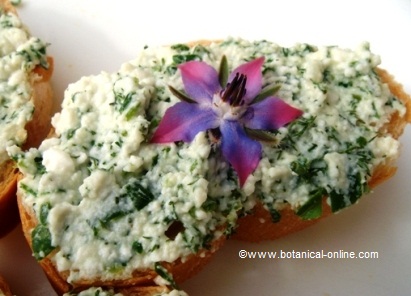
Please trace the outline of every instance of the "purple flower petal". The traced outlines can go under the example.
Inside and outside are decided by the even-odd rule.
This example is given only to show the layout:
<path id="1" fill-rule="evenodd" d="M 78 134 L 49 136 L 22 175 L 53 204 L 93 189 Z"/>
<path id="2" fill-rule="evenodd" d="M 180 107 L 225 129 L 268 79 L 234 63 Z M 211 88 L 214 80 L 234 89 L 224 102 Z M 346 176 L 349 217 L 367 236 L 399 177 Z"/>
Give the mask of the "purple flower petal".
<path id="1" fill-rule="evenodd" d="M 247 63 L 241 65 L 232 71 L 227 82 L 231 82 L 237 73 L 243 74 L 247 76 L 247 82 L 245 87 L 246 89 L 246 93 L 244 97 L 245 104 L 249 104 L 261 91 L 262 87 L 262 73 L 261 69 L 264 62 L 264 56 L 254 60 Z"/>
<path id="2" fill-rule="evenodd" d="M 247 127 L 252 129 L 271 130 L 275 130 L 281 127 L 294 120 L 303 114 L 302 111 L 289 105 L 282 100 L 274 97 L 270 97 L 255 104 L 249 106 L 249 108 L 241 119 L 241 122 Z"/>
<path id="3" fill-rule="evenodd" d="M 261 144 L 257 141 L 250 139 L 245 132 L 243 127 L 235 121 L 225 121 L 221 124 L 220 128 L 222 135 L 221 142 L 223 155 L 225 158 L 232 166 L 237 173 L 239 178 L 240 186 L 243 186 L 248 177 L 257 167 L 261 158 L 262 150 Z"/>
<path id="4" fill-rule="evenodd" d="M 214 94 L 220 91 L 221 87 L 219 83 L 218 72 L 211 66 L 203 62 L 195 61 L 191 61 L 180 65 L 177 67 L 180 69 L 185 90 L 188 95 L 198 103 L 208 102 L 211 104 L 212 99 Z"/>
<path id="5" fill-rule="evenodd" d="M 219 121 L 212 109 L 205 108 L 198 104 L 182 102 L 179 102 L 173 106 L 167 109 L 167 110 L 152 138 L 150 143 L 168 143 L 178 141 L 191 142 L 199 132 L 218 127 Z"/>

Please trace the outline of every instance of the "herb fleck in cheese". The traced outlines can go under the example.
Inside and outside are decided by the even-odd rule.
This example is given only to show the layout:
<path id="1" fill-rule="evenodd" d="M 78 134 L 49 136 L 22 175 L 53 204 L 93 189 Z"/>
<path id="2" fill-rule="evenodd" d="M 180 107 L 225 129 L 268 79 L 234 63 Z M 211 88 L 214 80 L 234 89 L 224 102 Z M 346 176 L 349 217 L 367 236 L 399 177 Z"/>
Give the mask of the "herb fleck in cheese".
<path id="1" fill-rule="evenodd" d="M 308 218 L 303 206 L 328 194 L 333 211 L 337 211 L 355 202 L 367 189 L 367 182 L 375 167 L 396 158 L 398 154 L 398 142 L 389 135 L 380 135 L 379 131 L 394 112 L 405 113 L 405 107 L 391 94 L 374 71 L 380 59 L 371 53 L 367 43 L 354 50 L 298 44 L 287 49 L 266 41 L 250 42 L 239 39 L 227 39 L 222 42 L 190 48 L 184 45 L 144 49 L 136 59 L 123 65 L 117 73 L 105 73 L 80 79 L 66 90 L 61 112 L 52 119 L 57 136 L 43 142 L 41 147 L 25 153 L 13 151 L 25 176 L 21 181 L 19 189 L 26 205 L 30 205 L 41 219 L 41 236 L 34 252 L 41 258 L 45 250 L 56 249 L 51 258 L 59 271 L 68 271 L 70 281 L 99 277 L 104 280 L 130 277 L 135 269 L 154 268 L 161 261 L 171 262 L 208 248 L 212 241 L 233 230 L 239 215 L 250 210 L 258 199 L 274 214 L 287 202 L 302 218 Z M 217 68 L 222 56 L 226 55 L 231 69 L 255 57 L 265 56 L 263 85 L 280 85 L 277 95 L 288 103 L 304 111 L 304 115 L 287 126 L 275 131 L 277 144 L 263 144 L 263 156 L 258 167 L 241 189 L 235 173 L 223 159 L 207 133 L 199 133 L 192 143 L 176 143 L 164 145 L 149 144 L 149 140 L 166 110 L 178 101 L 169 91 L 168 84 L 178 89 L 183 88 L 177 64 L 190 60 L 202 60 Z"/>

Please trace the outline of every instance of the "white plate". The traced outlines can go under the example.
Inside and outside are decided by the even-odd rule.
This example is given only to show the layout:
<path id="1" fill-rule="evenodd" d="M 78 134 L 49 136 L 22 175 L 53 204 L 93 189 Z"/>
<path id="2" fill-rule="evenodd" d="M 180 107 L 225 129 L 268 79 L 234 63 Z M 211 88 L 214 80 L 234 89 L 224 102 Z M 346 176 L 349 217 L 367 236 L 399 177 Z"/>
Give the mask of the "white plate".
<path id="1" fill-rule="evenodd" d="M 285 45 L 301 42 L 353 46 L 364 40 L 370 41 L 372 50 L 382 56 L 382 66 L 394 74 L 399 82 L 403 83 L 407 92 L 411 93 L 410 59 L 411 47 L 408 34 L 411 27 L 411 4 L 410 0 L 364 1 L 349 0 L 341 1 L 280 1 L 269 4 L 266 0 L 241 1 L 179 0 L 169 1 L 147 0 L 143 1 L 61 0 L 24 0 L 18 12 L 34 34 L 50 43 L 49 52 L 55 59 L 55 70 L 53 81 L 56 97 L 56 111 L 67 85 L 85 75 L 117 70 L 120 64 L 129 60 L 145 45 L 169 44 L 200 39 L 220 39 L 231 35 L 252 39 L 266 39 Z M 411 291 L 410 271 L 411 267 L 411 201 L 409 191 L 409 174 L 411 166 L 411 133 L 409 127 L 402 138 L 403 152 L 399 161 L 400 167 L 395 177 L 377 188 L 374 193 L 362 199 L 359 204 L 306 230 L 276 241 L 254 244 L 230 241 L 201 273 L 181 286 L 191 295 L 371 295 L 409 295 Z M 0 273 L 4 275 L 17 295 L 55 295 L 42 272 L 32 257 L 19 228 L 0 241 Z M 378 252 L 378 259 L 239 259 L 238 252 L 243 249 L 249 251 L 331 251 Z"/>

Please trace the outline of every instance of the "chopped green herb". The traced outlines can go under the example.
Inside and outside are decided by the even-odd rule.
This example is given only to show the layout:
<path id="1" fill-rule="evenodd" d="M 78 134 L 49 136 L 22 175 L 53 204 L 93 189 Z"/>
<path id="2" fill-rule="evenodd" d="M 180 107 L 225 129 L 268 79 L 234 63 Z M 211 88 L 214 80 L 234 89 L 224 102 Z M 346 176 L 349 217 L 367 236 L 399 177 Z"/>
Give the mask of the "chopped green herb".
<path id="1" fill-rule="evenodd" d="M 69 129 L 66 133 L 67 140 L 68 139 L 74 138 L 72 137 L 75 135 L 76 129 Z"/>
<path id="2" fill-rule="evenodd" d="M 316 219 L 322 216 L 322 199 L 324 195 L 324 189 L 320 188 L 311 192 L 310 191 L 309 197 L 310 196 L 308 201 L 302 206 L 297 210 L 296 214 L 302 218 L 304 220 L 309 220 Z"/>
<path id="3" fill-rule="evenodd" d="M 19 187 L 20 185 L 20 189 L 21 189 L 27 193 L 28 194 L 35 196 L 37 196 L 38 192 L 31 188 L 27 185 L 28 184 L 22 183 L 20 181 Z"/>
<path id="4" fill-rule="evenodd" d="M 143 247 L 141 243 L 137 241 L 134 241 L 132 245 L 132 250 L 140 254 L 143 252 Z"/>
<path id="5" fill-rule="evenodd" d="M 202 207 L 205 211 L 211 212 L 215 211 L 218 207 L 218 205 L 217 201 L 209 197 L 203 204 Z"/>
<path id="6" fill-rule="evenodd" d="M 133 99 L 133 98 L 135 94 L 134 92 L 129 92 L 131 93 L 124 94 L 120 92 L 115 92 L 114 90 L 115 100 L 115 105 L 117 110 L 121 113 L 125 111 Z"/>
<path id="7" fill-rule="evenodd" d="M 56 248 L 52 246 L 51 239 L 51 234 L 49 230 L 46 226 L 42 224 L 38 224 L 34 229 L 32 232 L 31 236 L 32 240 L 32 245 L 34 256 L 38 261 L 42 260 L 44 258 L 49 254 Z"/>
<path id="8" fill-rule="evenodd" d="M 100 220 L 101 225 L 105 228 L 108 228 L 109 224 L 116 220 L 120 219 L 126 216 L 129 212 L 129 211 L 118 209 L 109 213 L 104 217 L 101 219 Z"/>
<path id="9" fill-rule="evenodd" d="M 285 138 L 281 141 L 280 145 L 283 149 L 286 148 L 293 148 L 294 150 L 295 141 L 305 133 L 306 131 L 315 126 L 315 122 L 316 118 L 315 116 L 311 116 L 307 118 L 302 117 L 297 119 L 289 124 L 288 127 L 288 133 Z"/>
<path id="10" fill-rule="evenodd" d="M 22 1 L 23 0 L 12 0 L 10 1 L 12 5 L 16 7 L 20 5 L 21 5 Z"/>
<path id="11" fill-rule="evenodd" d="M 40 174 L 41 175 L 45 173 L 46 172 L 46 168 L 45 167 L 42 163 L 43 159 L 40 155 L 39 157 L 35 157 L 34 159 L 35 165 L 36 163 L 37 174 Z"/>
<path id="12" fill-rule="evenodd" d="M 130 108 L 128 112 L 127 112 L 125 116 L 126 116 L 126 120 L 128 121 L 130 120 L 137 115 L 140 108 L 140 103 L 138 103 L 138 104 Z"/>
<path id="13" fill-rule="evenodd" d="M 327 167 L 323 159 L 319 158 L 320 159 L 314 159 L 310 160 L 301 156 L 295 161 L 291 163 L 291 167 L 292 171 L 296 173 L 298 175 L 299 181 L 300 182 L 312 183 L 312 179 L 316 177 L 319 172 L 323 172 L 326 168 Z"/>
<path id="14" fill-rule="evenodd" d="M 164 267 L 160 264 L 162 263 L 156 262 L 158 263 L 155 263 L 154 269 L 157 274 L 168 282 L 172 288 L 177 289 L 178 289 L 177 285 L 173 278 L 172 274 Z"/>
<path id="15" fill-rule="evenodd" d="M 124 188 L 125 193 L 122 194 L 122 197 L 127 197 L 131 199 L 136 209 L 139 210 L 143 209 L 146 205 L 155 199 L 154 195 L 152 194 L 150 190 L 144 187 L 140 184 L 139 184 L 137 180 L 135 180 L 131 183 L 127 184 Z"/>
<path id="16" fill-rule="evenodd" d="M 353 82 L 350 80 L 346 81 L 341 81 L 337 83 L 337 85 L 343 87 L 343 88 L 347 88 L 352 87 L 353 83 L 352 85 Z"/>
<path id="17" fill-rule="evenodd" d="M 198 165 L 198 161 L 196 160 L 191 164 L 190 168 L 190 172 L 192 173 Z"/>
<path id="18" fill-rule="evenodd" d="M 39 222 L 42 224 L 47 224 L 47 219 L 49 212 L 51 208 L 51 204 L 49 203 L 45 203 L 41 205 L 40 209 L 39 218 Z"/>
<path id="19" fill-rule="evenodd" d="M 360 173 L 358 172 L 357 174 L 349 175 L 350 186 L 348 194 L 344 194 L 336 191 L 337 190 L 332 190 L 329 195 L 331 202 L 331 208 L 334 213 L 350 205 L 355 203 L 363 194 L 368 192 L 368 187 L 367 183 L 363 181 Z"/>
<path id="20" fill-rule="evenodd" d="M 196 60 L 200 60 L 199 56 L 195 54 L 186 54 L 184 55 L 180 54 L 178 55 L 174 55 L 172 58 L 173 62 L 177 65 L 190 61 Z"/>
<path id="21" fill-rule="evenodd" d="M 185 44 L 175 44 L 171 46 L 171 48 L 179 52 L 186 51 L 187 51 L 191 48 Z"/>

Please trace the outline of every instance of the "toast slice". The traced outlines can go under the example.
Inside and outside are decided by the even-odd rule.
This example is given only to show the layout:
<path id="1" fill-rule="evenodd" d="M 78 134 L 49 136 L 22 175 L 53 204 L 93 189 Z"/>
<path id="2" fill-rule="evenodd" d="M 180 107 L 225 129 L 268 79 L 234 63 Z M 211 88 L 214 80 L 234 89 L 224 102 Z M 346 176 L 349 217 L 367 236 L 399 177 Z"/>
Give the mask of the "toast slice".
<path id="1" fill-rule="evenodd" d="M 235 237 L 256 241 L 275 235 L 285 235 L 302 228 L 319 219 L 302 222 L 292 209 L 282 208 L 280 229 L 261 228 L 262 220 L 270 221 L 273 215 L 259 203 L 263 173 L 260 167 L 240 188 L 234 171 L 222 158 L 214 139 L 207 133 L 199 133 L 192 143 L 172 143 L 165 145 L 151 145 L 149 140 L 166 109 L 179 101 L 167 87 L 169 83 L 177 89 L 183 88 L 177 69 L 178 63 L 193 59 L 205 59 L 215 67 L 224 55 L 233 63 L 232 68 L 255 55 L 256 48 L 266 55 L 277 54 L 268 59 L 264 73 L 271 82 L 277 78 L 284 88 L 279 90 L 278 96 L 306 109 L 306 119 L 317 110 L 316 105 L 305 106 L 302 98 L 315 100 L 317 96 L 335 101 L 335 97 L 326 97 L 323 84 L 318 82 L 318 76 L 301 67 L 290 67 L 283 76 L 279 75 L 290 61 L 288 56 L 299 59 L 316 52 L 313 46 L 299 45 L 293 49 L 280 48 L 266 41 L 252 43 L 242 40 L 231 39 L 216 43 L 200 42 L 189 46 L 180 44 L 158 49 L 146 49 L 134 60 L 123 65 L 117 73 L 106 73 L 82 78 L 67 88 L 61 112 L 53 118 L 54 133 L 38 148 L 14 156 L 19 159 L 22 176 L 19 182 L 18 200 L 24 233 L 38 261 L 59 294 L 84 290 L 94 286 L 129 291 L 150 287 L 179 284 L 202 268 L 236 227 L 239 216 L 245 215 L 236 231 Z M 392 97 L 378 79 L 388 79 L 389 75 L 380 70 L 371 76 L 387 100 L 379 107 L 388 109 L 391 115 L 379 114 L 372 119 L 382 118 L 383 126 L 378 130 L 395 138 L 399 136 L 410 116 L 410 105 L 408 97 Z M 393 156 L 372 171 L 375 176 L 370 185 L 377 184 L 393 174 L 392 165 L 398 151 L 393 151 Z M 266 159 L 269 151 L 291 153 L 292 145 L 281 146 L 289 131 L 287 127 L 278 131 L 279 143 L 264 145 Z M 314 92 L 315 96 L 293 96 L 300 91 L 292 75 L 302 79 L 309 75 L 304 87 Z M 362 146 L 360 150 L 374 138 L 366 140 L 360 135 L 357 144 Z M 351 108 L 357 108 L 361 99 L 354 93 Z M 323 204 L 322 218 L 328 215 L 326 201 L 319 197 Z M 338 88 L 352 87 L 351 82 L 342 80 Z M 374 65 L 378 61 L 371 56 L 363 61 Z M 253 219 L 260 224 L 248 224 L 245 219 Z M 370 50 L 364 47 L 361 53 L 368 56 Z M 168 246 L 181 242 L 177 249 Z M 285 155 L 278 154 L 273 158 L 277 160 Z M 330 74 L 323 70 L 320 78 Z M 285 62 L 280 65 L 275 64 L 282 58 Z M 392 130 L 389 122 L 397 122 Z M 346 75 L 354 75 L 351 68 Z M 359 72 L 368 67 L 358 67 Z M 397 84 L 390 81 L 390 88 Z M 314 60 L 312 67 L 319 66 Z"/>
<path id="2" fill-rule="evenodd" d="M 165 286 L 149 286 L 147 287 L 134 287 L 122 289 L 118 289 L 97 287 L 92 287 L 82 291 L 78 292 L 73 291 L 65 294 L 62 296 L 91 296 L 95 295 L 108 296 L 187 296 L 187 293 L 180 290 L 171 290 Z"/>
<path id="3" fill-rule="evenodd" d="M 13 160 L 9 159 L 7 155 L 7 146 L 18 145 L 24 148 L 37 147 L 47 135 L 51 126 L 50 122 L 53 102 L 50 81 L 53 70 L 53 59 L 45 56 L 42 52 L 45 47 L 41 48 L 43 42 L 30 38 L 29 34 L 18 18 L 16 10 L 8 0 L 0 0 L 0 9 L 2 20 L 2 39 L 4 48 L 0 49 L 1 53 L 2 67 L 10 67 L 7 63 L 16 62 L 16 54 L 26 58 L 20 61 L 20 66 L 10 73 L 5 72 L 1 75 L 11 75 L 7 78 L 2 77 L 2 90 L 0 94 L 1 100 L 9 100 L 15 94 L 4 86 L 8 82 L 13 84 L 12 79 L 16 79 L 16 75 L 23 75 L 20 84 L 26 86 L 25 91 L 28 95 L 22 95 L 20 105 L 13 111 L 7 111 L 6 102 L 0 106 L 0 110 L 3 116 L 5 112 L 22 112 L 28 106 L 33 106 L 34 112 L 29 110 L 28 117 L 21 122 L 19 128 L 11 131 L 9 137 L 3 136 L 0 146 L 0 237 L 7 233 L 19 222 L 16 199 L 16 195 L 18 171 Z M 6 130 L 11 130 L 14 123 L 2 124 L 2 133 Z M 28 43 L 27 49 L 20 49 L 17 53 L 17 46 L 24 47 L 24 43 Z M 25 35 L 20 40 L 14 36 Z M 14 92 L 21 91 L 16 88 Z M 32 56 L 38 54 L 37 58 Z M 20 136 L 15 137 L 16 133 Z"/>
<path id="4" fill-rule="evenodd" d="M 204 191 L 208 184 L 206 180 L 208 161 L 209 148 L 204 149 L 205 135 L 198 137 L 196 145 L 149 145 L 145 139 L 150 125 L 145 115 L 149 102 L 146 97 L 149 93 L 135 83 L 143 81 L 147 72 L 138 65 L 129 62 L 117 73 L 105 73 L 83 78 L 67 87 L 61 113 L 55 115 L 52 120 L 54 132 L 36 149 L 31 149 L 27 152 L 14 154 L 22 174 L 19 184 L 18 203 L 24 234 L 36 258 L 58 294 L 77 292 L 93 287 L 112 288 L 127 295 L 157 295 L 158 291 L 173 288 L 198 272 L 210 261 L 213 255 L 224 243 L 229 227 L 233 227 L 237 211 L 235 203 L 227 212 L 226 205 L 237 200 L 227 197 L 227 203 L 219 208 L 216 201 L 221 197 L 210 195 L 214 201 L 207 201 Z M 29 180 L 36 182 L 50 173 L 54 175 L 49 181 L 56 183 L 46 190 L 52 195 L 60 195 L 63 199 L 73 197 L 83 200 L 58 203 L 43 202 L 38 198 L 33 204 L 26 199 L 38 194 Z M 57 247 L 53 237 L 66 234 L 68 241 Z M 56 209 L 68 205 L 67 209 L 54 216 Z M 48 230 L 49 221 L 60 229 Z M 191 162 L 178 163 L 182 155 Z M 32 161 L 37 162 L 36 168 L 26 165 Z M 222 179 L 227 166 L 219 169 Z M 86 133 L 94 139 L 81 139 Z M 122 254 L 116 254 L 121 243 Z M 105 256 L 99 252 L 110 249 Z M 88 114 L 82 114 L 85 105 Z M 106 155 L 106 149 L 115 149 Z M 84 238 L 89 242 L 79 243 Z"/>
<path id="5" fill-rule="evenodd" d="M 299 231 L 316 223 L 327 217 L 333 213 L 326 195 L 322 199 L 322 212 L 321 216 L 315 219 L 302 219 L 289 205 L 278 212 L 281 217 L 280 221 L 274 221 L 271 213 L 262 203 L 258 202 L 252 211 L 247 215 L 239 219 L 236 231 L 232 237 L 236 239 L 252 242 L 257 242 L 265 240 L 272 240 L 280 238 L 292 233 Z M 381 129 L 381 133 L 390 135 L 397 140 L 403 133 L 406 125 L 411 123 L 411 98 L 404 90 L 401 84 L 396 81 L 393 76 L 383 69 L 379 68 L 376 70 L 382 82 L 388 85 L 390 92 L 404 104 L 406 108 L 405 114 L 394 113 L 390 118 L 389 122 Z M 394 176 L 397 169 L 395 158 L 374 168 L 368 180 L 368 186 L 372 189 Z"/>
<path id="6" fill-rule="evenodd" d="M 282 209 L 275 213 L 275 217 L 262 202 L 258 201 L 251 211 L 245 214 L 239 219 L 235 231 L 231 236 L 232 238 L 251 242 L 257 242 L 265 240 L 273 240 L 303 229 L 320 221 L 333 213 L 329 203 L 327 196 L 323 196 L 321 203 L 322 212 L 321 216 L 314 219 L 302 219 L 290 205 L 283 206 Z M 375 71 L 378 75 L 382 83 L 387 85 L 392 95 L 404 104 L 406 112 L 402 114 L 396 112 L 391 115 L 388 122 L 381 128 L 380 133 L 384 135 L 390 135 L 396 140 L 402 135 L 407 124 L 411 123 L 411 97 L 404 90 L 403 86 L 395 80 L 394 76 L 389 73 L 384 69 L 379 68 L 375 68 Z M 397 168 L 394 158 L 374 168 L 368 179 L 368 186 L 371 189 L 393 177 Z M 198 45 L 208 46 L 212 41 L 206 40 L 199 41 L 188 43 L 189 47 L 194 47 Z M 278 219 L 281 217 L 280 221 L 272 221 Z"/>
<path id="7" fill-rule="evenodd" d="M 108 280 L 103 277 L 96 277 L 89 279 L 80 279 L 74 282 L 69 279 L 69 272 L 65 271 L 59 271 L 53 261 L 53 253 L 38 261 L 53 288 L 59 295 L 74 293 L 73 295 L 87 289 L 91 287 L 99 287 L 105 289 L 110 289 L 125 296 L 139 295 L 144 296 L 167 295 L 171 287 L 177 288 L 178 285 L 195 275 L 205 267 L 212 259 L 215 252 L 223 246 L 226 238 L 224 235 L 219 238 L 214 240 L 208 247 L 184 258 L 180 258 L 172 262 L 163 262 L 155 269 L 140 269 L 133 271 L 132 277 L 122 279 Z M 18 194 L 18 203 L 24 235 L 30 247 L 33 249 L 33 231 L 39 224 L 34 213 L 23 204 L 21 195 Z M 171 294 L 176 296 L 185 295 L 183 291 L 173 289 Z"/>

